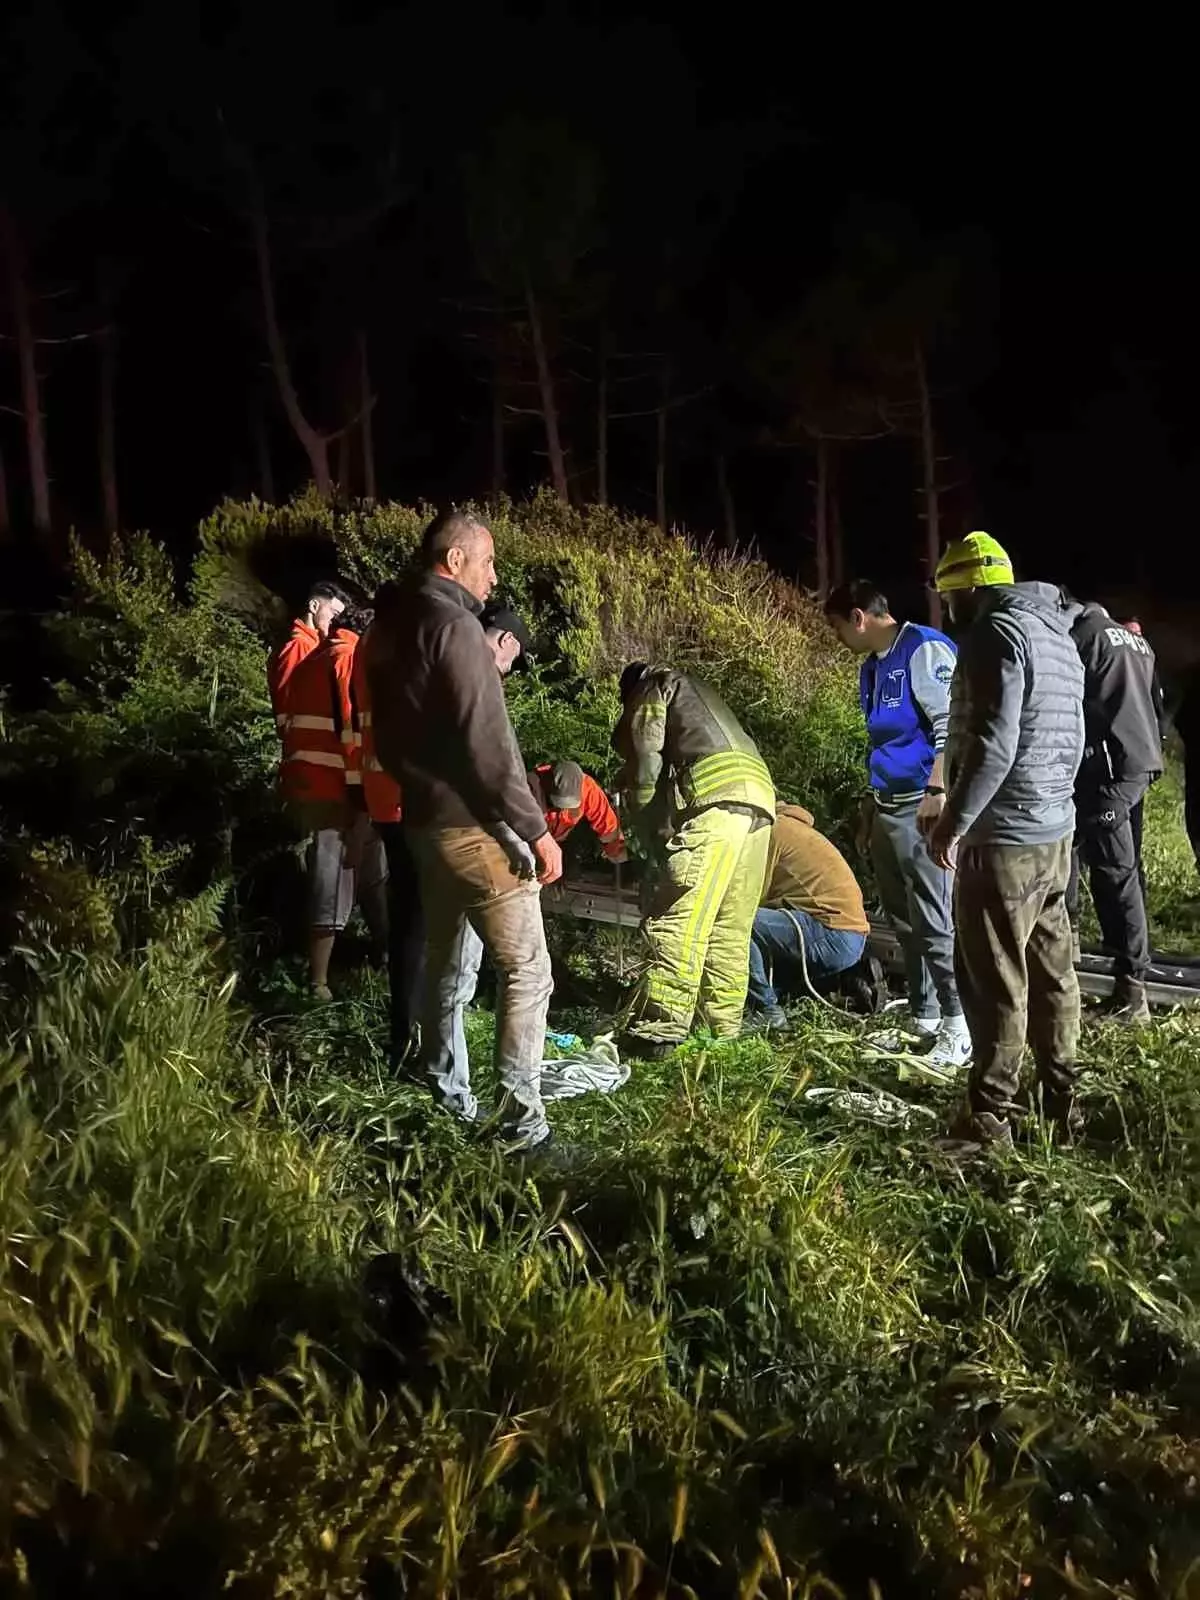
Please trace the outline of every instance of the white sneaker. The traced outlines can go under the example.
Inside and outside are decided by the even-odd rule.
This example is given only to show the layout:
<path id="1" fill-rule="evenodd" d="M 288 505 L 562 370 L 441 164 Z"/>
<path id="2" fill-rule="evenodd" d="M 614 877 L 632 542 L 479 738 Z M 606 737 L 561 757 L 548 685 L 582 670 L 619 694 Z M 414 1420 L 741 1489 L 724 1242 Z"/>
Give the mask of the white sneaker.
<path id="1" fill-rule="evenodd" d="M 972 1055 L 971 1039 L 968 1032 L 961 1028 L 950 1029 L 944 1026 L 939 1031 L 932 1046 L 924 1055 L 924 1061 L 929 1065 L 957 1072 L 969 1066 Z"/>
<path id="2" fill-rule="evenodd" d="M 878 1032 L 871 1032 L 864 1036 L 864 1043 L 887 1053 L 904 1053 L 919 1049 L 938 1035 L 941 1024 L 941 1017 L 916 1017 L 906 1011 L 893 1019 L 893 1026 Z"/>

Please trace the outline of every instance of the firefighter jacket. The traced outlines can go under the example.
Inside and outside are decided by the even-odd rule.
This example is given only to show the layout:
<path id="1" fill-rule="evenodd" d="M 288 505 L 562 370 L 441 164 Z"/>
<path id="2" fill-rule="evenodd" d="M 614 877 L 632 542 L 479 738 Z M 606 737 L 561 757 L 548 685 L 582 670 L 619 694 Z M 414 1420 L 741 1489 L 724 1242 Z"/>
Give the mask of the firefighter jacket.
<path id="1" fill-rule="evenodd" d="M 551 762 L 537 766 L 533 775 L 536 783 L 535 796 L 543 808 L 549 832 L 555 841 L 561 843 L 581 821 L 586 822 L 596 835 L 605 855 L 611 860 L 625 859 L 626 844 L 617 814 L 600 785 L 588 774 L 584 773 L 579 807 L 568 810 L 554 810 L 546 802 L 543 781 L 553 770 Z"/>
<path id="2" fill-rule="evenodd" d="M 337 802 L 347 800 L 348 790 L 361 788 L 361 773 L 351 687 L 354 654 L 358 635 L 340 628 L 319 648 L 309 653 L 292 671 L 288 680 L 287 711 L 283 728 L 284 753 L 280 771 L 281 788 L 285 799 L 300 802 Z"/>
<path id="3" fill-rule="evenodd" d="M 402 819 L 400 785 L 380 764 L 376 750 L 374 725 L 366 666 L 366 660 L 370 630 L 363 637 L 362 647 L 355 650 L 351 686 L 363 797 L 369 817 L 373 823 L 396 823 Z"/>
<path id="4" fill-rule="evenodd" d="M 775 794 L 770 774 L 755 745 L 721 697 L 703 681 L 665 666 L 652 666 L 629 695 L 612 738 L 613 747 L 625 762 L 619 786 L 635 816 L 652 810 L 667 825 L 716 805 L 751 810 L 774 822 Z"/>
<path id="5" fill-rule="evenodd" d="M 272 653 L 268 660 L 267 675 L 269 692 L 277 726 L 282 732 L 287 712 L 287 699 L 291 677 L 296 667 L 323 643 L 321 637 L 315 628 L 301 619 L 294 619 L 290 637 Z"/>

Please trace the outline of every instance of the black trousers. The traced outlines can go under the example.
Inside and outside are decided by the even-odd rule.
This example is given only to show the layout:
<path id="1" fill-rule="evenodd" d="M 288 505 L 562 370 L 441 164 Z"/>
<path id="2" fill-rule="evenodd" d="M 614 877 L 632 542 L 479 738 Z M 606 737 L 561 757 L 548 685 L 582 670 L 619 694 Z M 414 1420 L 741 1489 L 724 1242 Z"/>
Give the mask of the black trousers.
<path id="1" fill-rule="evenodd" d="M 388 965 L 390 996 L 390 1043 L 393 1050 L 403 1050 L 411 1038 L 414 1025 L 419 1019 L 424 972 L 425 926 L 415 865 L 406 840 L 402 823 L 376 824 L 376 828 L 383 841 L 388 867 L 387 899 L 388 903 Z"/>
<path id="2" fill-rule="evenodd" d="M 1147 775 L 1093 786 L 1076 792 L 1076 825 L 1071 878 L 1066 902 L 1073 922 L 1078 917 L 1078 883 L 1080 864 L 1086 866 L 1105 951 L 1113 957 L 1115 978 L 1129 982 L 1144 982 L 1151 957 L 1141 856 L 1143 802 L 1149 780 Z"/>

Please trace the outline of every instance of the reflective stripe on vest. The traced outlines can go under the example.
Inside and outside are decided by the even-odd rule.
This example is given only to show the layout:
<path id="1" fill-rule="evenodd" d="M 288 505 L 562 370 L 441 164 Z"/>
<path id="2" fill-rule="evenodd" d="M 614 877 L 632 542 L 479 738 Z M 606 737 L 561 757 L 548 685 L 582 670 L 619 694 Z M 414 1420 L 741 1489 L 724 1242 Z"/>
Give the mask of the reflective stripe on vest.
<path id="1" fill-rule="evenodd" d="M 341 723 L 329 647 L 321 647 L 299 662 L 290 675 L 288 686 L 289 713 L 281 730 L 284 749 L 280 772 L 281 788 L 286 799 L 337 803 L 345 799 L 347 754 L 339 731 Z"/>
<path id="2" fill-rule="evenodd" d="M 769 818 L 774 814 L 775 792 L 768 768 L 759 755 L 741 751 L 726 751 L 699 758 L 675 778 L 682 811 L 704 808 L 722 803 L 753 806 Z"/>
<path id="3" fill-rule="evenodd" d="M 360 646 L 356 651 L 351 686 L 356 744 L 356 765 L 361 777 L 363 799 L 369 816 L 373 822 L 385 824 L 399 822 L 402 814 L 400 785 L 382 766 L 376 755 L 372 715 L 365 666 L 365 657 Z M 362 638 L 369 638 L 369 630 Z"/>

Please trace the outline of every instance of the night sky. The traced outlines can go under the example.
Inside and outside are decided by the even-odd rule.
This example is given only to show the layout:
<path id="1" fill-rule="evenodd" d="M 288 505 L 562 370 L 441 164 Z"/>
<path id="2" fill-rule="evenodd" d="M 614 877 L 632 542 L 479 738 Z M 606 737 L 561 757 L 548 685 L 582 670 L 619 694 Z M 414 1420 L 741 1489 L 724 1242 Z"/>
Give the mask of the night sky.
<path id="1" fill-rule="evenodd" d="M 380 492 L 411 501 L 487 492 L 490 395 L 476 309 L 496 299 L 473 249 L 462 175 L 514 115 L 565 126 L 600 173 L 596 219 L 556 322 L 565 429 L 585 498 L 594 441 L 593 350 L 600 321 L 624 351 L 670 351 L 677 383 L 701 398 L 671 415 L 670 516 L 704 534 L 720 521 L 713 441 L 725 447 L 740 531 L 786 573 L 811 580 L 812 456 L 774 446 L 789 411 L 746 355 L 746 325 L 767 341 L 841 265 L 847 216 L 887 215 L 918 249 L 963 240 L 970 268 L 930 344 L 936 418 L 948 476 L 946 532 L 982 525 L 1009 544 L 1026 575 L 1063 578 L 1085 588 L 1131 581 L 1174 598 L 1195 578 L 1197 316 L 1190 99 L 1168 40 L 990 33 L 997 15 L 920 35 L 857 12 L 835 25 L 747 5 L 684 20 L 616 7 L 334 7 L 187 5 L 119 10 L 10 6 L 3 28 L 4 201 L 22 233 L 43 336 L 68 339 L 97 325 L 103 274 L 114 287 L 119 342 L 118 441 L 122 520 L 179 541 L 221 495 L 257 486 L 250 412 L 264 398 L 278 492 L 289 492 L 306 474 L 265 370 L 253 266 L 225 135 L 254 152 L 278 238 L 279 295 L 305 404 L 326 424 L 338 415 L 337 374 L 358 325 L 370 338 Z M 848 565 L 903 586 L 920 551 L 917 459 L 910 439 L 849 446 L 840 461 Z M 95 346 L 87 339 L 40 348 L 57 521 L 98 527 Z M 614 421 L 610 497 L 633 511 L 654 512 L 654 419 Z M 9 336 L 0 347 L 0 433 L 17 539 L 28 516 L 15 357 Z M 536 425 L 515 421 L 509 439 L 509 490 L 524 493 L 545 472 Z M 348 245 L 335 242 L 340 219 L 379 207 Z M 619 397 L 630 412 L 654 404 L 649 377 Z M 0 332 L 12 334 L 6 282 L 0 285 Z"/>

